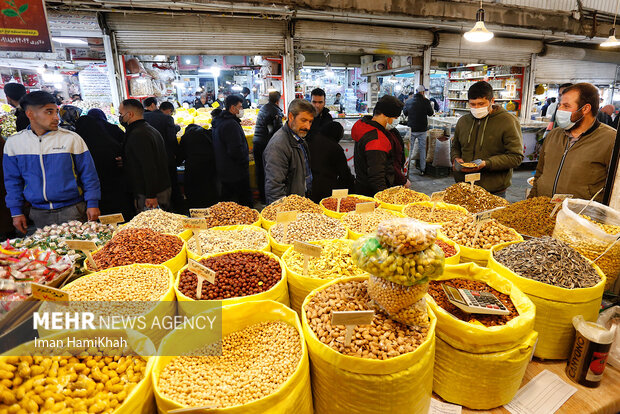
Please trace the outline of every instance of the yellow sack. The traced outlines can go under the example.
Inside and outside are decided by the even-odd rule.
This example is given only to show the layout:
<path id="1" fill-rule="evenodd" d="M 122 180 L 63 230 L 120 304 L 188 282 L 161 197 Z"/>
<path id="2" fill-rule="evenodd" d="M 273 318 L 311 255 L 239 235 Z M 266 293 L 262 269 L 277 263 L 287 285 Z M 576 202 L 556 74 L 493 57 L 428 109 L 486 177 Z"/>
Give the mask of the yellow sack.
<path id="1" fill-rule="evenodd" d="M 598 267 L 593 265 L 602 279 L 598 284 L 590 288 L 570 289 L 554 286 L 519 276 L 501 264 L 491 257 L 488 267 L 513 283 L 527 295 L 536 306 L 536 315 L 534 328 L 539 334 L 538 342 L 534 355 L 542 359 L 567 359 L 570 355 L 574 340 L 575 332 L 572 322 L 572 318 L 577 315 L 582 315 L 586 321 L 596 321 L 600 307 L 606 281 L 606 277 Z M 497 251 L 513 243 L 507 243 L 493 247 L 493 251 Z"/>
<path id="2" fill-rule="evenodd" d="M 154 400 L 152 397 L 153 393 L 152 372 L 155 363 L 158 358 L 153 356 L 141 356 L 147 362 L 143 378 L 131 391 L 127 396 L 121 405 L 114 410 L 112 414 L 152 414 L 155 410 Z M 63 339 L 69 337 L 91 339 L 96 336 L 107 337 L 117 337 L 121 336 L 127 339 L 129 346 L 139 355 L 156 355 L 156 349 L 153 343 L 145 336 L 135 331 L 121 330 L 104 329 L 95 331 L 84 331 L 74 330 L 57 333 L 51 336 L 46 338 L 46 340 L 57 339 Z M 0 356 L 0 364 L 11 357 L 6 355 L 26 355 L 37 354 L 36 347 L 33 348 L 34 340 L 29 342 L 24 343 Z"/>
<path id="3" fill-rule="evenodd" d="M 482 267 L 487 267 L 489 259 L 491 255 L 491 250 L 468 247 L 463 245 L 458 244 L 461 253 L 460 258 L 460 263 L 474 263 Z M 518 236 L 517 242 L 523 241 L 523 237 L 515 231 Z M 441 230 L 438 232 L 442 237 L 448 238 Z"/>
<path id="4" fill-rule="evenodd" d="M 323 279 L 309 276 L 305 276 L 292 270 L 286 263 L 287 260 L 293 252 L 293 247 L 291 247 L 282 255 L 281 259 L 284 264 L 286 270 L 291 308 L 300 314 L 303 302 L 308 294 L 314 290 L 322 286 L 327 284 L 336 278 Z M 342 240 L 338 239 L 333 242 L 337 242 L 344 243 L 350 247 L 353 241 L 347 240 Z M 331 241 L 322 241 L 318 242 L 313 242 L 310 244 L 321 244 L 328 243 Z M 358 275 L 366 274 L 363 270 L 359 269 Z M 353 275 L 342 275 L 335 278 L 355 276 Z"/>
<path id="5" fill-rule="evenodd" d="M 252 295 L 219 300 L 216 302 L 221 302 L 222 306 L 240 303 L 258 301 L 271 300 L 289 306 L 289 299 L 286 274 L 285 267 L 281 259 L 272 253 L 263 251 L 264 254 L 278 261 L 282 270 L 282 277 L 280 281 L 270 289 L 264 292 Z M 188 268 L 185 266 L 177 273 L 174 285 L 174 289 L 178 303 L 179 310 L 179 314 L 183 316 L 194 316 L 196 307 L 184 305 L 188 302 L 194 302 L 194 300 L 184 295 L 178 288 L 180 280 L 180 275 Z M 255 250 L 238 250 L 231 252 L 220 253 L 202 256 L 197 260 L 201 260 L 206 258 L 219 256 L 236 252 L 258 252 Z"/>
<path id="6" fill-rule="evenodd" d="M 296 313 L 283 305 L 272 301 L 257 301 L 234 304 L 222 307 L 222 332 L 224 336 L 258 323 L 269 321 L 283 321 L 297 328 L 302 345 L 302 357 L 297 369 L 278 391 L 259 400 L 241 406 L 201 411 L 234 414 L 268 414 L 309 414 L 313 413 L 307 349 L 299 319 Z M 165 367 L 174 357 L 170 356 L 160 356 L 157 360 L 152 371 L 152 381 L 159 414 L 163 414 L 170 410 L 185 407 L 161 395 L 158 389 L 159 375 Z M 165 337 L 159 349 L 161 355 L 174 354 L 171 350 L 177 349 L 179 341 L 192 341 L 191 330 L 175 330 Z"/>
<path id="7" fill-rule="evenodd" d="M 467 215 L 472 215 L 464 207 L 457 205 L 441 202 L 439 201 L 434 203 L 430 201 L 424 201 L 408 204 L 402 207 L 402 211 L 405 216 L 409 215 L 404 211 L 410 206 L 421 206 L 425 207 L 432 208 L 435 203 L 435 210 L 453 210 L 461 212 Z M 434 224 L 444 224 L 443 222 L 439 223 L 429 221 L 416 218 L 418 220 Z"/>
<path id="8" fill-rule="evenodd" d="M 347 229 L 347 238 L 353 240 L 357 240 L 357 239 L 366 235 L 374 232 L 377 230 L 376 228 L 372 229 L 371 228 L 369 233 L 359 233 L 349 228 L 345 225 Z M 397 211 L 384 209 L 385 208 L 381 208 L 381 210 L 389 212 L 392 215 L 396 217 L 404 218 L 407 216 L 406 215 Z M 349 214 L 357 214 L 353 212 Z"/>
<path id="9" fill-rule="evenodd" d="M 213 231 L 230 231 L 241 230 L 245 228 L 250 227 L 256 228 L 258 226 L 252 225 L 253 226 L 243 225 L 235 225 L 231 226 L 221 226 L 213 227 L 207 231 L 215 230 Z M 266 241 L 265 245 L 258 250 L 269 252 L 271 251 L 270 247 L 269 238 L 267 231 L 259 227 L 259 231 L 265 234 Z M 188 241 L 187 250 L 187 254 L 188 258 L 195 260 L 199 260 L 201 256 L 196 252 L 190 250 L 189 245 L 189 239 Z M 192 231 L 192 235 L 190 238 L 194 236 Z M 210 253 L 208 252 L 202 252 L 205 253 Z"/>
<path id="10" fill-rule="evenodd" d="M 339 219 L 343 217 L 343 216 L 347 213 L 334 211 L 329 209 L 324 206 L 324 201 L 328 199 L 326 198 L 325 198 L 320 201 L 319 206 L 320 206 L 323 213 L 328 216 L 334 218 Z M 348 197 L 353 197 L 361 200 L 365 200 L 367 202 L 375 202 L 377 201 L 373 198 L 361 195 L 349 194 Z"/>
<path id="11" fill-rule="evenodd" d="M 446 401 L 474 409 L 491 409 L 506 404 L 512 400 L 521 385 L 527 367 L 531 359 L 532 353 L 538 334 L 533 330 L 523 342 L 508 350 L 492 353 L 481 354 L 469 353 L 452 347 L 438 335 L 436 339 L 436 346 L 433 391 Z"/>
<path id="12" fill-rule="evenodd" d="M 483 353 L 504 351 L 513 348 L 524 341 L 531 333 L 533 329 L 536 309 L 532 301 L 511 282 L 490 269 L 480 267 L 472 263 L 445 267 L 444 274 L 436 279 L 440 281 L 457 278 L 471 280 L 481 281 L 500 292 L 509 295 L 519 315 L 504 325 L 500 326 L 485 327 L 481 324 L 473 324 L 459 320 L 437 305 L 431 296 L 427 294 L 426 299 L 437 318 L 437 336 L 455 348 L 468 352 L 481 354 Z"/>
<path id="13" fill-rule="evenodd" d="M 427 413 L 430 404 L 435 347 L 435 327 L 437 320 L 429 308 L 430 325 L 427 340 L 413 352 L 386 360 L 377 360 L 365 359 L 343 355 L 319 341 L 309 325 L 305 313 L 302 311 L 302 323 L 311 361 L 312 391 L 316 414 L 374 414 L 378 412 L 397 414 Z M 303 310 L 315 293 L 332 284 L 352 280 L 366 280 L 368 275 L 335 280 L 311 293 L 303 303 Z"/>
<path id="14" fill-rule="evenodd" d="M 438 239 L 442 241 L 455 248 L 456 250 L 456 254 L 452 256 L 448 257 L 445 258 L 445 260 L 444 264 L 447 265 L 456 265 L 460 264 L 461 253 L 460 246 L 456 243 L 450 239 L 439 233 L 438 238 Z"/>

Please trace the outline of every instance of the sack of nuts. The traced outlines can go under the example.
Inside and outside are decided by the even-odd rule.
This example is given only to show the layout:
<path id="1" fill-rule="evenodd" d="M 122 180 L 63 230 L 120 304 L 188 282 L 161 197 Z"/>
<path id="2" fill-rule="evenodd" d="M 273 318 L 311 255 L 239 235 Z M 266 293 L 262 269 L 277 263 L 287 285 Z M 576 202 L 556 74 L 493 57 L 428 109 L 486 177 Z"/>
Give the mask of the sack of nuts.
<path id="1" fill-rule="evenodd" d="M 433 244 L 437 238 L 437 230 L 439 226 L 427 224 L 411 218 L 397 218 L 380 223 L 377 229 L 377 236 L 381 244 L 390 248 L 396 253 L 404 255 L 424 250 Z"/>

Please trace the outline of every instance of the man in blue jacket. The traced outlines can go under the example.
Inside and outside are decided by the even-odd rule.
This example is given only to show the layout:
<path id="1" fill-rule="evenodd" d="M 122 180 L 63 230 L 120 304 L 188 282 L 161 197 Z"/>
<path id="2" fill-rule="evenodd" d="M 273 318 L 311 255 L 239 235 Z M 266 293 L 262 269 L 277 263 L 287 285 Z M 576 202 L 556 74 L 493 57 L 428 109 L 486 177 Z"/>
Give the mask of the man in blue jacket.
<path id="1" fill-rule="evenodd" d="M 5 184 L 7 192 L 6 203 L 11 212 L 15 228 L 25 234 L 28 228 L 23 208 L 27 200 L 32 206 L 29 216 L 37 229 L 55 223 L 62 223 L 72 220 L 97 220 L 99 216 L 100 185 L 94 163 L 86 145 L 79 135 L 59 127 L 59 110 L 53 95 L 42 91 L 27 94 L 20 103 L 30 121 L 30 127 L 10 137 L 4 147 L 3 164 Z"/>
<path id="2" fill-rule="evenodd" d="M 215 153 L 217 174 L 221 185 L 221 197 L 223 201 L 234 201 L 242 205 L 253 207 L 249 181 L 249 147 L 239 120 L 243 117 L 243 98 L 238 95 L 229 95 L 225 100 L 225 107 L 221 114 L 212 120 L 213 136 L 213 145 Z"/>

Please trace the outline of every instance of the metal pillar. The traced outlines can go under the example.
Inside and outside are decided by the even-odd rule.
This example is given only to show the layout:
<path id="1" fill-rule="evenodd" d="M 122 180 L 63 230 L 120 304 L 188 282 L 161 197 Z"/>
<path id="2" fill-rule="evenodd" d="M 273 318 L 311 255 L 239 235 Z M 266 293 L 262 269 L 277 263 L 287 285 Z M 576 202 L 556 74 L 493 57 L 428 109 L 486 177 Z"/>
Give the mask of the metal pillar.
<path id="1" fill-rule="evenodd" d="M 293 39 L 289 32 L 285 39 L 285 53 L 283 57 L 283 66 L 282 70 L 283 78 L 283 107 L 285 114 L 288 107 L 288 105 L 295 97 L 295 78 L 294 55 Z"/>
<path id="2" fill-rule="evenodd" d="M 118 108 L 120 104 L 120 96 L 118 85 L 118 80 L 120 80 L 120 76 L 117 75 L 117 68 L 115 56 L 112 49 L 112 44 L 110 36 L 103 34 L 103 40 L 104 48 L 106 59 L 106 63 L 108 75 L 108 79 L 110 84 L 112 97 L 112 102 L 114 107 Z"/>
<path id="3" fill-rule="evenodd" d="M 520 113 L 520 121 L 522 124 L 527 122 L 531 119 L 532 105 L 534 89 L 534 85 L 536 74 L 536 54 L 532 54 L 529 68 L 526 68 L 526 72 L 524 78 L 524 85 L 522 85 L 522 92 L 521 101 L 522 107 Z"/>

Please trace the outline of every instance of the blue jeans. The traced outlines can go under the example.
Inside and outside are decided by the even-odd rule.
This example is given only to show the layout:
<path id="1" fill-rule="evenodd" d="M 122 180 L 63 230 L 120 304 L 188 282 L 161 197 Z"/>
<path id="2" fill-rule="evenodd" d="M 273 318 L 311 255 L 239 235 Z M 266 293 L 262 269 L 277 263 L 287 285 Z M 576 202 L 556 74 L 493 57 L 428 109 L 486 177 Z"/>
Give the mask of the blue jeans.
<path id="1" fill-rule="evenodd" d="M 426 141 L 427 133 L 426 131 L 422 132 L 413 132 L 412 130 L 410 140 L 410 151 L 413 151 L 414 144 L 416 139 L 418 139 L 419 153 L 419 169 L 424 173 L 426 166 Z"/>

